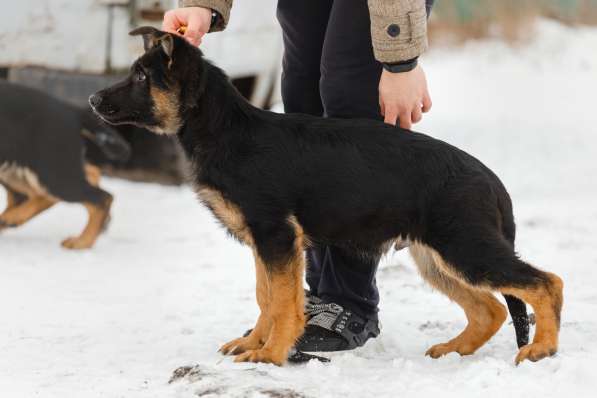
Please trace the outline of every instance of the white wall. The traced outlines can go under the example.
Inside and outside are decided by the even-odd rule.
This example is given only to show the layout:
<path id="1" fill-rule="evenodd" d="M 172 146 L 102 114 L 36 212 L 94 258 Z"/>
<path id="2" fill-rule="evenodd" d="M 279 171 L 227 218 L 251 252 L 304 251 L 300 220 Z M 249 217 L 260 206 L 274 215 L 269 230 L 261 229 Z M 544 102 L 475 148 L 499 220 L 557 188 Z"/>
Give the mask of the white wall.
<path id="1" fill-rule="evenodd" d="M 104 71 L 108 14 L 107 7 L 99 0 L 3 0 L 0 27 L 0 66 L 21 66 L 32 65 L 77 71 L 100 73 Z M 232 13 L 231 23 L 227 32 L 210 35 L 202 48 L 208 57 L 214 60 L 232 75 L 253 74 L 278 65 L 280 54 L 280 36 L 275 18 L 275 0 L 237 0 Z M 142 49 L 140 38 L 130 38 L 127 34 L 130 29 L 128 8 L 116 8 L 114 15 L 112 62 L 113 68 L 127 68 Z M 175 5 L 177 1 L 167 0 L 163 3 Z"/>

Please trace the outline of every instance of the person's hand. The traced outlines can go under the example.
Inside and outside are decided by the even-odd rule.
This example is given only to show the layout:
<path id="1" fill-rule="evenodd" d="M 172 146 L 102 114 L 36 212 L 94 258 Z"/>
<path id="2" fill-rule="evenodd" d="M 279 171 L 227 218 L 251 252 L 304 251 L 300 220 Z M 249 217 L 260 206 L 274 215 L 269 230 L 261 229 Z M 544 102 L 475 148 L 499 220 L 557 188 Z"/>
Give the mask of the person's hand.
<path id="1" fill-rule="evenodd" d="M 399 126 L 405 129 L 410 129 L 413 123 L 419 122 L 422 118 L 422 113 L 428 112 L 432 105 L 431 99 L 429 95 L 425 74 L 421 66 L 417 66 L 409 72 L 393 73 L 384 69 L 382 73 L 379 85 L 379 100 L 381 112 L 385 122 L 394 125 L 399 121 Z"/>
<path id="2" fill-rule="evenodd" d="M 208 8 L 198 7 L 187 7 L 185 8 L 180 8 L 168 11 L 164 15 L 162 30 L 164 31 L 180 35 L 178 29 L 182 27 L 186 27 L 183 36 L 186 40 L 193 45 L 198 46 L 201 44 L 202 38 L 210 29 L 212 18 L 212 10 Z"/>

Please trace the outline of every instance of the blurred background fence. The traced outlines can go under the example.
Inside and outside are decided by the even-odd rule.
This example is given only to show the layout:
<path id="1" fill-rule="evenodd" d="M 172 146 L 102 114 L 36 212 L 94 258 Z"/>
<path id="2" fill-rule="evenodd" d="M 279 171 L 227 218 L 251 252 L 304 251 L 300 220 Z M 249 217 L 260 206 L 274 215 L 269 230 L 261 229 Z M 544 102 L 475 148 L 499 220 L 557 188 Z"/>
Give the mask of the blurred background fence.
<path id="1" fill-rule="evenodd" d="M 566 24 L 597 24 L 597 0 L 436 0 L 430 23 L 430 34 L 433 39 L 441 41 L 460 41 L 473 38 L 480 38 L 490 36 L 502 37 L 507 40 L 518 40 L 532 37 L 532 26 L 538 17 L 554 19 Z"/>

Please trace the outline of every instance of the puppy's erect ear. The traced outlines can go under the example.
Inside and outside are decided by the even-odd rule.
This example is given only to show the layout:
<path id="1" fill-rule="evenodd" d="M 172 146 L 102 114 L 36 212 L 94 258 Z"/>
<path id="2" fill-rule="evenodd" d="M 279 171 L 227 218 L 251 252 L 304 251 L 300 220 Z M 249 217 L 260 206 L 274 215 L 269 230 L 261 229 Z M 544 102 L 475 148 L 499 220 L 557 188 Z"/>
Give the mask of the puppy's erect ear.
<path id="1" fill-rule="evenodd" d="M 148 51 L 154 47 L 157 43 L 157 37 L 164 33 L 153 27 L 149 26 L 143 26 L 133 30 L 129 32 L 129 35 L 134 36 L 141 35 L 143 39 L 144 43 L 144 47 L 145 51 Z"/>
<path id="2" fill-rule="evenodd" d="M 158 39 L 165 54 L 171 59 L 172 57 L 173 52 L 174 48 L 174 40 L 171 34 L 167 33 L 159 38 L 158 38 Z"/>
<path id="3" fill-rule="evenodd" d="M 150 26 L 144 26 L 135 29 L 128 34 L 132 36 L 141 35 L 143 38 L 145 51 L 148 51 L 158 45 L 162 45 L 161 46 L 165 54 L 171 59 L 174 47 L 174 41 L 172 35 L 169 33 L 162 31 Z"/>

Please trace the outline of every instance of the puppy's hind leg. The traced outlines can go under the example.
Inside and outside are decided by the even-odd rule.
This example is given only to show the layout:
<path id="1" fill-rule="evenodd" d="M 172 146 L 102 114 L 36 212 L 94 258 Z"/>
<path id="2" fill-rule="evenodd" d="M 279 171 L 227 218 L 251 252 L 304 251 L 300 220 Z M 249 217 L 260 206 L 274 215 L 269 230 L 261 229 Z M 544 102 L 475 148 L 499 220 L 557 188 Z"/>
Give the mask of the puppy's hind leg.
<path id="1" fill-rule="evenodd" d="M 456 352 L 463 356 L 472 354 L 488 341 L 500 328 L 507 316 L 505 307 L 489 292 L 473 288 L 461 279 L 454 277 L 443 271 L 445 267 L 440 256 L 430 248 L 420 244 L 414 244 L 409 248 L 423 278 L 435 288 L 439 290 L 462 307 L 466 315 L 468 323 L 465 329 L 456 337 L 445 343 L 435 345 L 427 350 L 426 355 L 436 359 L 451 352 Z"/>
<path id="2" fill-rule="evenodd" d="M 505 286 L 498 288 L 505 294 L 509 294 L 517 297 L 531 305 L 534 309 L 536 322 L 536 330 L 532 343 L 522 347 L 514 361 L 518 364 L 526 359 L 534 362 L 546 357 L 554 355 L 557 351 L 562 307 L 563 303 L 563 281 L 555 274 L 538 270 L 518 259 L 517 265 L 522 269 L 531 274 L 540 273 L 535 281 L 521 283 L 515 279 Z"/>
<path id="3" fill-rule="evenodd" d="M 471 285 L 498 291 L 504 294 L 516 297 L 531 305 L 535 313 L 536 321 L 536 331 L 532 343 L 521 348 L 516 358 L 517 364 L 526 359 L 536 361 L 557 353 L 561 310 L 563 301 L 563 282 L 559 277 L 551 273 L 541 271 L 524 262 L 517 257 L 513 249 L 500 235 L 485 231 L 477 231 L 472 227 L 467 230 L 467 235 L 453 235 L 450 244 L 444 244 L 441 253 L 452 273 L 461 275 Z M 481 235 L 485 239 L 477 239 Z"/>

